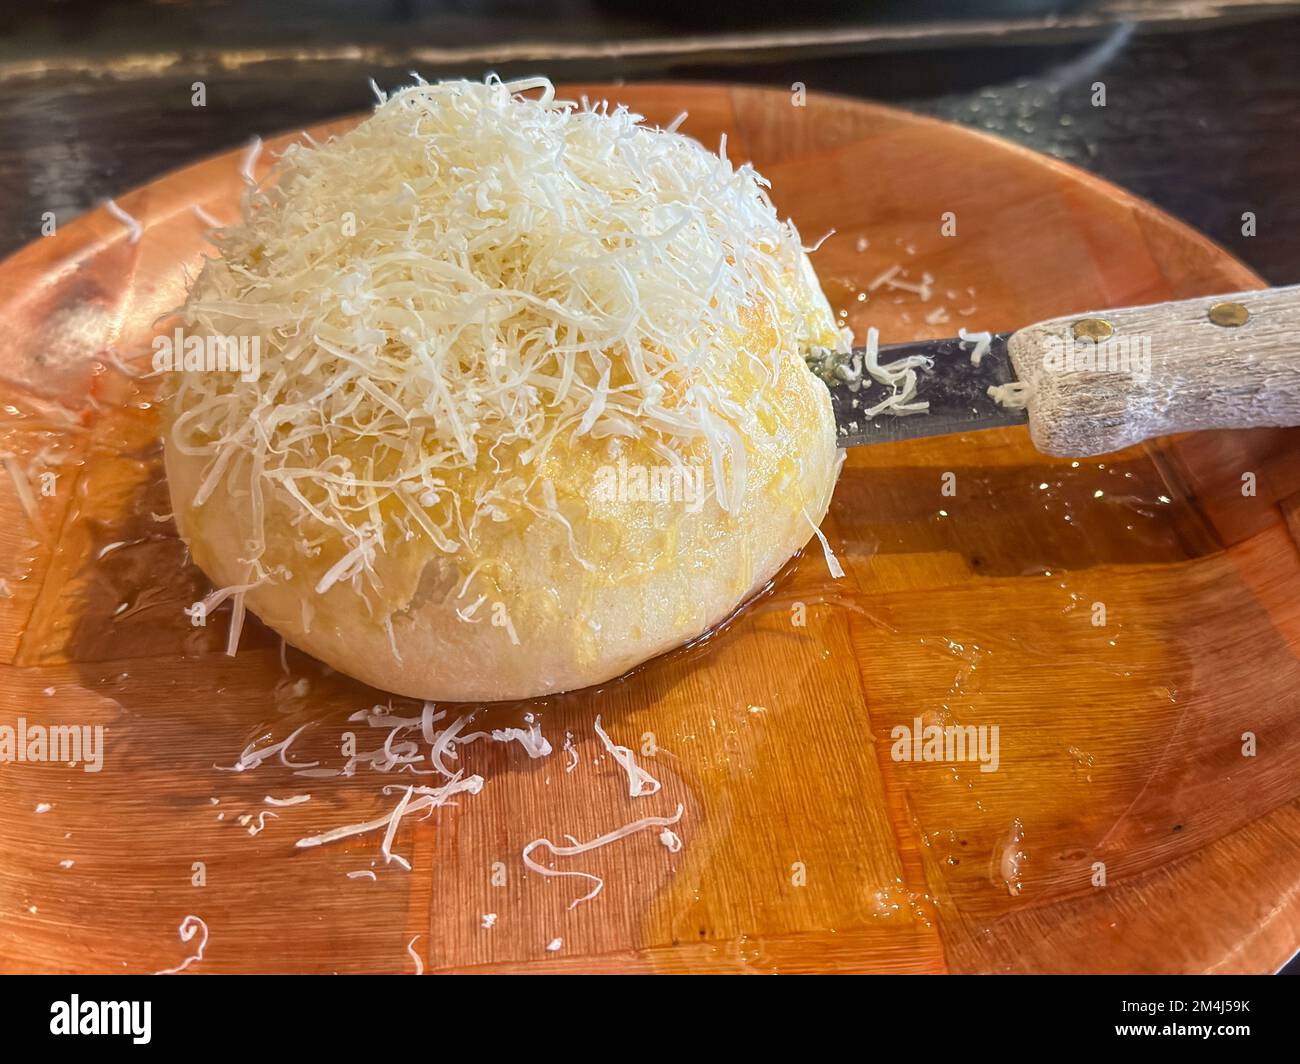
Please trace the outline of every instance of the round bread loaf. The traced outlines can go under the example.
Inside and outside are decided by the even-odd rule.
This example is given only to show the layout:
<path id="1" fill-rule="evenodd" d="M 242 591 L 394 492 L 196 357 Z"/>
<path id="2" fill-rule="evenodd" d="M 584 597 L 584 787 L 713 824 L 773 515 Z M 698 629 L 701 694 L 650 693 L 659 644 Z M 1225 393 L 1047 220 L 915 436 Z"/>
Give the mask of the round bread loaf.
<path id="1" fill-rule="evenodd" d="M 328 144 L 290 147 L 197 278 L 184 311 L 185 344 L 203 340 L 171 376 L 165 458 L 176 520 L 194 558 L 216 585 L 205 606 L 234 597 L 237 628 L 246 607 L 288 641 L 345 673 L 397 694 L 459 702 L 531 697 L 600 683 L 703 633 L 764 585 L 810 536 L 827 511 L 839 464 L 829 394 L 804 363 L 805 352 L 846 345 L 792 226 L 779 221 L 757 176 L 674 131 L 652 129 L 624 110 L 559 104 L 547 82 L 488 83 L 417 84 L 383 101 L 369 120 Z M 202 353 L 255 352 L 234 373 Z"/>

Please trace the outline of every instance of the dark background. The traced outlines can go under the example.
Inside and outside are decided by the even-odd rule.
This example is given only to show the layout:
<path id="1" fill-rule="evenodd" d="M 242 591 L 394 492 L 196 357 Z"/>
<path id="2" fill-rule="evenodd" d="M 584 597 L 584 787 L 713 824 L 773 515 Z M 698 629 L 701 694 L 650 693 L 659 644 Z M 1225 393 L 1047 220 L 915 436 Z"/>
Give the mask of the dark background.
<path id="1" fill-rule="evenodd" d="M 155 176 L 249 140 L 370 107 L 369 78 L 390 89 L 414 69 L 427 77 L 544 73 L 556 80 L 705 80 L 806 87 L 884 101 L 994 133 L 1083 167 L 1148 198 L 1223 244 L 1274 285 L 1300 282 L 1300 0 L 861 0 L 833 3 L 828 0 L 539 0 L 9 0 L 0 14 L 0 256 L 38 237 L 42 212 L 53 210 L 61 222 Z M 207 107 L 189 103 L 194 80 L 207 85 Z M 1105 83 L 1107 107 L 1092 107 L 1092 84 Z M 1244 211 L 1257 216 L 1257 235 L 1241 234 Z"/>
<path id="2" fill-rule="evenodd" d="M 67 0 L 22 4 L 12 0 L 0 16 L 0 254 L 8 254 L 39 234 L 41 212 L 52 209 L 62 221 L 163 172 L 247 140 L 370 106 L 369 77 L 390 88 L 414 68 L 426 76 L 545 73 L 555 79 L 701 79 L 806 86 L 881 100 L 995 133 L 1073 162 L 1146 197 L 1218 240 L 1274 284 L 1300 283 L 1300 150 L 1300 3 L 1289 0 L 883 0 L 748 0 L 744 4 L 674 0 Z M 199 77 L 208 85 L 208 106 L 190 106 L 190 84 Z M 1257 236 L 1241 235 L 1242 212 L 1256 212 Z M 1091 84 L 1106 84 L 1107 107 L 1091 106 Z"/>

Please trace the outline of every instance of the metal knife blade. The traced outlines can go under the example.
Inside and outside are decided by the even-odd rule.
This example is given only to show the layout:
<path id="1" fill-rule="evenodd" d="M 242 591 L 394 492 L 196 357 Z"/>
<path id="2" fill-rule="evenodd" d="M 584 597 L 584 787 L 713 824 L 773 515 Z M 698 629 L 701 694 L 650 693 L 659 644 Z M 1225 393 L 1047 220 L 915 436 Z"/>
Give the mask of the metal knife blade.
<path id="1" fill-rule="evenodd" d="M 1024 424 L 1028 420 L 1025 410 L 1008 410 L 988 396 L 989 386 L 1006 384 L 1017 379 L 1008 357 L 1007 342 L 1011 333 L 993 334 L 990 348 L 976 367 L 971 359 L 972 343 L 954 338 L 879 346 L 878 361 L 882 367 L 910 355 L 924 355 L 934 360 L 932 369 L 918 369 L 917 393 L 913 401 L 929 401 L 928 412 L 898 415 L 887 410 L 870 419 L 863 414 L 891 394 L 892 388 L 873 381 L 865 372 L 858 391 L 832 373 L 828 384 L 841 448 Z"/>

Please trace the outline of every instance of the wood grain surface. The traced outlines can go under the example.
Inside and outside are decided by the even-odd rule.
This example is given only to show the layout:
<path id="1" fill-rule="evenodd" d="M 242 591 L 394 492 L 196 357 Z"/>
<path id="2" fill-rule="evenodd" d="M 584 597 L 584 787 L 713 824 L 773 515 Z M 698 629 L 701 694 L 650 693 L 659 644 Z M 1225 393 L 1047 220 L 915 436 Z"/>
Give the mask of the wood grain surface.
<path id="1" fill-rule="evenodd" d="M 239 152 L 187 168 L 117 201 L 145 226 L 140 241 L 103 209 L 67 225 L 1 265 L 0 725 L 103 727 L 100 770 L 23 759 L 0 764 L 0 970 L 152 972 L 176 967 L 205 947 L 186 972 L 382 972 L 425 971 L 796 972 L 1273 971 L 1300 944 L 1300 434 L 1285 429 L 1195 434 L 1081 463 L 1038 455 L 1023 429 L 863 448 L 850 455 L 825 529 L 848 574 L 833 581 L 817 548 L 795 558 L 770 591 L 710 638 L 605 687 L 525 704 L 438 707 L 454 716 L 476 710 L 476 728 L 519 726 L 531 712 L 555 751 L 534 761 L 514 742 L 462 746 L 459 765 L 485 777 L 483 792 L 403 823 L 392 848 L 413 867 L 384 862 L 377 833 L 305 850 L 296 839 L 387 814 L 412 776 L 361 769 L 351 779 L 301 776 L 301 762 L 341 766 L 348 732 L 368 751 L 387 734 L 348 717 L 377 704 L 409 717 L 421 708 L 330 673 L 250 619 L 237 657 L 224 656 L 226 612 L 196 628 L 183 611 L 209 589 L 176 538 L 161 470 L 151 384 L 121 369 L 145 364 L 156 322 L 177 305 L 205 247 L 193 204 L 231 220 L 240 191 Z M 854 330 L 877 325 L 886 341 L 1019 326 L 1074 311 L 1252 288 L 1258 279 L 1224 252 L 1154 209 L 1063 164 L 939 123 L 847 100 L 746 89 L 645 85 L 570 89 L 626 102 L 658 123 L 689 110 L 686 131 L 757 165 L 809 244 L 836 229 L 814 258 L 832 299 Z M 603 876 L 604 891 L 572 909 L 591 882 L 527 872 L 520 851 L 535 838 L 584 840 L 682 805 L 679 853 L 648 829 L 589 853 L 544 863 Z M 999 766 L 894 760 L 892 730 L 916 721 L 999 727 Z M 637 798 L 593 731 L 595 716 L 663 785 L 659 794 Z M 246 745 L 278 742 L 305 725 L 287 759 L 229 773 Z M 877 278 L 899 266 L 892 280 L 931 289 L 929 300 Z M 310 802 L 275 809 L 263 800 L 311 793 Z M 187 942 L 177 931 L 191 914 L 204 924 Z M 958 235 L 940 235 L 949 210 Z"/>
<path id="2" fill-rule="evenodd" d="M 1036 448 L 1048 454 L 1075 457 L 1110 453 L 1155 437 L 1209 429 L 1300 426 L 1300 286 L 1289 286 L 1127 308 L 1098 308 L 1020 329 L 1007 342 L 1016 377 L 1030 387 L 1029 431 Z M 1107 333 L 1097 340 L 1075 338 L 1076 327 L 1090 320 Z M 1215 323 L 1212 313 L 1240 314 L 1228 324 Z"/>

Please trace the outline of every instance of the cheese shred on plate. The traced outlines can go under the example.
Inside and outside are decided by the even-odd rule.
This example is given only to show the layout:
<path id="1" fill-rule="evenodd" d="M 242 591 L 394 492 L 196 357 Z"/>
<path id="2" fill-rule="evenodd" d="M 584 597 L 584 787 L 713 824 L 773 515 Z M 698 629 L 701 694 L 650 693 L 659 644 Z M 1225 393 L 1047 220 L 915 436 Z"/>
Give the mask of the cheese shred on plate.
<path id="1" fill-rule="evenodd" d="M 661 784 L 652 776 L 637 764 L 635 756 L 630 749 L 615 744 L 602 726 L 601 715 L 597 714 L 594 723 L 594 729 L 607 750 L 623 770 L 627 777 L 630 798 L 653 795 L 661 789 Z"/>
<path id="2" fill-rule="evenodd" d="M 185 917 L 179 926 L 178 933 L 182 943 L 188 943 L 201 933 L 202 937 L 194 954 L 187 958 L 178 966 L 158 971 L 153 974 L 160 975 L 179 974 L 187 969 L 193 964 L 202 960 L 208 941 L 208 928 L 203 919 L 192 914 Z"/>
<path id="3" fill-rule="evenodd" d="M 524 865 L 530 870 L 547 877 L 573 877 L 587 879 L 595 884 L 588 893 L 572 900 L 567 907 L 571 910 L 580 904 L 595 898 L 603 890 L 604 880 L 599 876 L 585 871 L 552 869 L 540 864 L 531 856 L 538 847 L 546 847 L 554 856 L 571 856 L 587 852 L 604 846 L 650 827 L 668 828 L 680 821 L 684 812 L 684 806 L 679 803 L 673 816 L 669 817 L 648 816 L 630 823 L 587 842 L 580 842 L 568 835 L 570 845 L 558 846 L 547 838 L 538 838 L 526 845 L 521 854 Z"/>
<path id="4" fill-rule="evenodd" d="M 447 555 L 473 549 L 480 528 L 519 512 L 565 523 L 542 464 L 550 451 L 575 438 L 645 437 L 662 453 L 683 453 L 703 440 L 711 453 L 709 489 L 725 511 L 738 507 L 745 480 L 744 428 L 723 395 L 736 366 L 757 360 L 776 375 L 783 354 L 818 344 L 789 279 L 807 270 L 798 232 L 776 214 L 762 177 L 670 129 L 654 129 L 623 107 L 558 101 L 547 80 L 489 80 L 417 83 L 381 100 L 370 119 L 322 145 L 291 143 L 262 183 L 246 190 L 242 222 L 213 234 L 222 255 L 206 262 L 183 313 L 189 330 L 201 335 L 259 339 L 257 374 L 187 372 L 179 376 L 171 441 L 180 452 L 206 460 L 192 503 L 200 508 L 220 486 L 248 499 L 254 527 L 247 555 L 247 585 L 230 594 L 242 621 L 242 590 L 286 574 L 264 560 L 270 525 L 311 559 L 329 542 L 315 591 L 346 585 L 367 599 L 382 597 L 375 559 L 398 543 L 422 536 Z M 756 307 L 776 332 L 762 352 L 745 346 Z M 891 400 L 904 413 L 916 407 L 912 373 Z"/>

